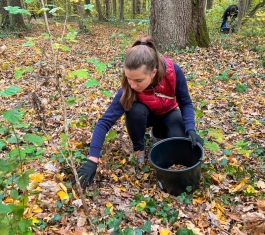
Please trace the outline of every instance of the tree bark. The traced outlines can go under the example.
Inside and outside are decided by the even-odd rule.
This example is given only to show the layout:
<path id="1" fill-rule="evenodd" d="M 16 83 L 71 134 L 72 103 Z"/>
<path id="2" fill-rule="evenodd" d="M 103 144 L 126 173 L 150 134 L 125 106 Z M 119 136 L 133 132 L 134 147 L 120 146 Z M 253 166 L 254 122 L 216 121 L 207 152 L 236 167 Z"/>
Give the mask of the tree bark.
<path id="1" fill-rule="evenodd" d="M 258 9 L 260 9 L 260 8 L 265 6 L 265 0 L 262 0 L 264 1 L 259 3 L 249 12 L 248 16 L 251 17 L 253 17 Z"/>
<path id="2" fill-rule="evenodd" d="M 9 26 L 10 24 L 9 14 L 8 11 L 5 10 L 4 7 L 7 6 L 7 1 L 5 0 L 1 0 L 0 3 L 0 13 L 2 16 L 1 23 L 1 27 L 5 28 Z"/>
<path id="3" fill-rule="evenodd" d="M 136 9 L 135 10 L 136 14 L 140 14 L 141 12 L 141 1 L 140 0 L 136 0 Z"/>
<path id="4" fill-rule="evenodd" d="M 250 5 L 250 0 L 239 0 L 238 3 L 238 9 L 239 7 L 238 14 L 237 30 L 239 32 L 240 32 L 242 21 L 242 20 L 246 14 L 248 10 L 248 6 Z"/>
<path id="5" fill-rule="evenodd" d="M 105 0 L 105 5 L 106 13 L 106 17 L 109 18 L 110 16 L 110 0 Z"/>
<path id="6" fill-rule="evenodd" d="M 10 25 L 12 28 L 21 29 L 25 29 L 27 28 L 24 22 L 24 20 L 22 14 L 9 14 L 10 20 Z M 10 6 L 17 6 L 21 8 L 22 8 L 22 6 L 20 0 L 10 0 Z"/>
<path id="7" fill-rule="evenodd" d="M 132 0 L 132 17 L 134 20 L 136 13 L 136 0 Z"/>
<path id="8" fill-rule="evenodd" d="M 101 8 L 101 5 L 99 0 L 96 0 L 96 7 L 98 14 L 98 19 L 99 21 L 103 21 L 104 19 Z"/>
<path id="9" fill-rule="evenodd" d="M 112 2 L 113 14 L 116 18 L 117 12 L 117 4 L 116 0 L 112 0 Z"/>
<path id="10" fill-rule="evenodd" d="M 212 9 L 213 5 L 213 0 L 207 0 L 206 9 Z"/>
<path id="11" fill-rule="evenodd" d="M 124 20 L 124 0 L 120 0 L 120 20 Z"/>
<path id="12" fill-rule="evenodd" d="M 142 10 L 145 11 L 147 10 L 147 0 L 143 0 L 142 2 L 143 2 L 142 6 Z"/>
<path id="13" fill-rule="evenodd" d="M 171 51 L 178 49 L 183 49 L 187 47 L 197 46 L 204 47 L 208 47 L 210 42 L 208 32 L 206 27 L 205 14 L 205 2 L 202 0 L 186 0 L 185 2 L 182 0 L 151 0 L 150 27 L 150 34 L 153 38 L 160 52 Z"/>
<path id="14" fill-rule="evenodd" d="M 83 3 L 79 2 L 77 2 L 76 5 L 77 14 L 79 15 L 78 21 L 79 29 L 83 31 L 85 28 L 84 29 L 83 14 L 84 14 L 83 9 Z"/>

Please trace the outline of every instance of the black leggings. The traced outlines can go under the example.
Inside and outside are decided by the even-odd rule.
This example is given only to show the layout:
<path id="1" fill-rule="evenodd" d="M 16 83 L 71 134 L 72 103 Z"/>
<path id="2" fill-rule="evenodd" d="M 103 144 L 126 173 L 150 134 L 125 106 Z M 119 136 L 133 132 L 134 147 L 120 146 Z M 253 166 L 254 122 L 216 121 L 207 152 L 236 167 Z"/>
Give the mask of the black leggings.
<path id="1" fill-rule="evenodd" d="M 133 144 L 134 151 L 139 151 L 137 150 L 144 151 L 144 137 L 147 127 L 153 127 L 153 133 L 155 137 L 163 139 L 163 138 L 176 137 L 187 137 L 185 131 L 185 127 L 182 119 L 181 112 L 177 108 L 165 114 L 161 115 L 156 115 L 150 112 L 147 106 L 142 103 L 138 102 L 134 102 L 131 109 L 126 112 L 126 126 L 130 137 Z"/>

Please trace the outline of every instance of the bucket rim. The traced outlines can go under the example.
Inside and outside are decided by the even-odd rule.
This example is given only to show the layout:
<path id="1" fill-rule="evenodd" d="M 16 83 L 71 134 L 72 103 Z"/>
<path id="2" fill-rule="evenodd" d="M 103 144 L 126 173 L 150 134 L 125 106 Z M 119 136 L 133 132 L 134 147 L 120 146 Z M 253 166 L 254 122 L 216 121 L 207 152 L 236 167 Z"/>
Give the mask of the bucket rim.
<path id="1" fill-rule="evenodd" d="M 152 151 L 155 147 L 163 142 L 165 142 L 173 139 L 184 140 L 191 142 L 191 140 L 190 138 L 182 137 L 169 137 L 171 138 L 166 138 L 162 140 L 161 140 L 154 144 L 148 155 L 148 158 L 152 165 L 156 167 L 157 169 L 169 172 L 184 172 L 196 167 L 202 162 L 204 155 L 204 149 L 201 144 L 197 142 L 197 144 L 196 145 L 201 149 L 202 153 L 202 155 L 197 163 L 194 165 L 181 170 L 172 170 L 164 168 L 161 167 L 156 165 L 152 160 L 151 157 L 151 153 Z"/>

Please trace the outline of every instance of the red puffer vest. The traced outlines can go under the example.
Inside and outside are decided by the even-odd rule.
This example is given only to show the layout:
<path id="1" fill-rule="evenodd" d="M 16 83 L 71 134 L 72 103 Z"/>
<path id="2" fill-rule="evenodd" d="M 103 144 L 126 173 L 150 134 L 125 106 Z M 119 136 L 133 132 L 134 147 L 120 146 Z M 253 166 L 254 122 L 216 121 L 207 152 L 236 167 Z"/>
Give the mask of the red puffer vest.
<path id="1" fill-rule="evenodd" d="M 167 58 L 163 58 L 163 59 L 166 63 L 166 72 L 164 77 L 162 80 L 155 88 L 151 89 L 147 89 L 141 92 L 137 92 L 136 94 L 137 98 L 138 101 L 146 105 L 150 110 L 152 112 L 157 115 L 161 115 L 166 113 L 172 110 L 178 106 L 178 105 L 175 94 L 176 84 L 176 75 L 173 62 L 169 59 Z"/>

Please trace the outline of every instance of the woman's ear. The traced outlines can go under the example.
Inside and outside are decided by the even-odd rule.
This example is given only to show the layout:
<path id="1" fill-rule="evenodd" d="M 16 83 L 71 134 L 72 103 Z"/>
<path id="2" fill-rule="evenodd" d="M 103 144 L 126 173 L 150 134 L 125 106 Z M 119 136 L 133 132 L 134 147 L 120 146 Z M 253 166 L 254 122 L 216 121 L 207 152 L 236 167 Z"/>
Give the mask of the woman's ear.
<path id="1" fill-rule="evenodd" d="M 157 69 L 155 67 L 152 73 L 152 78 L 156 75 L 157 71 Z"/>

